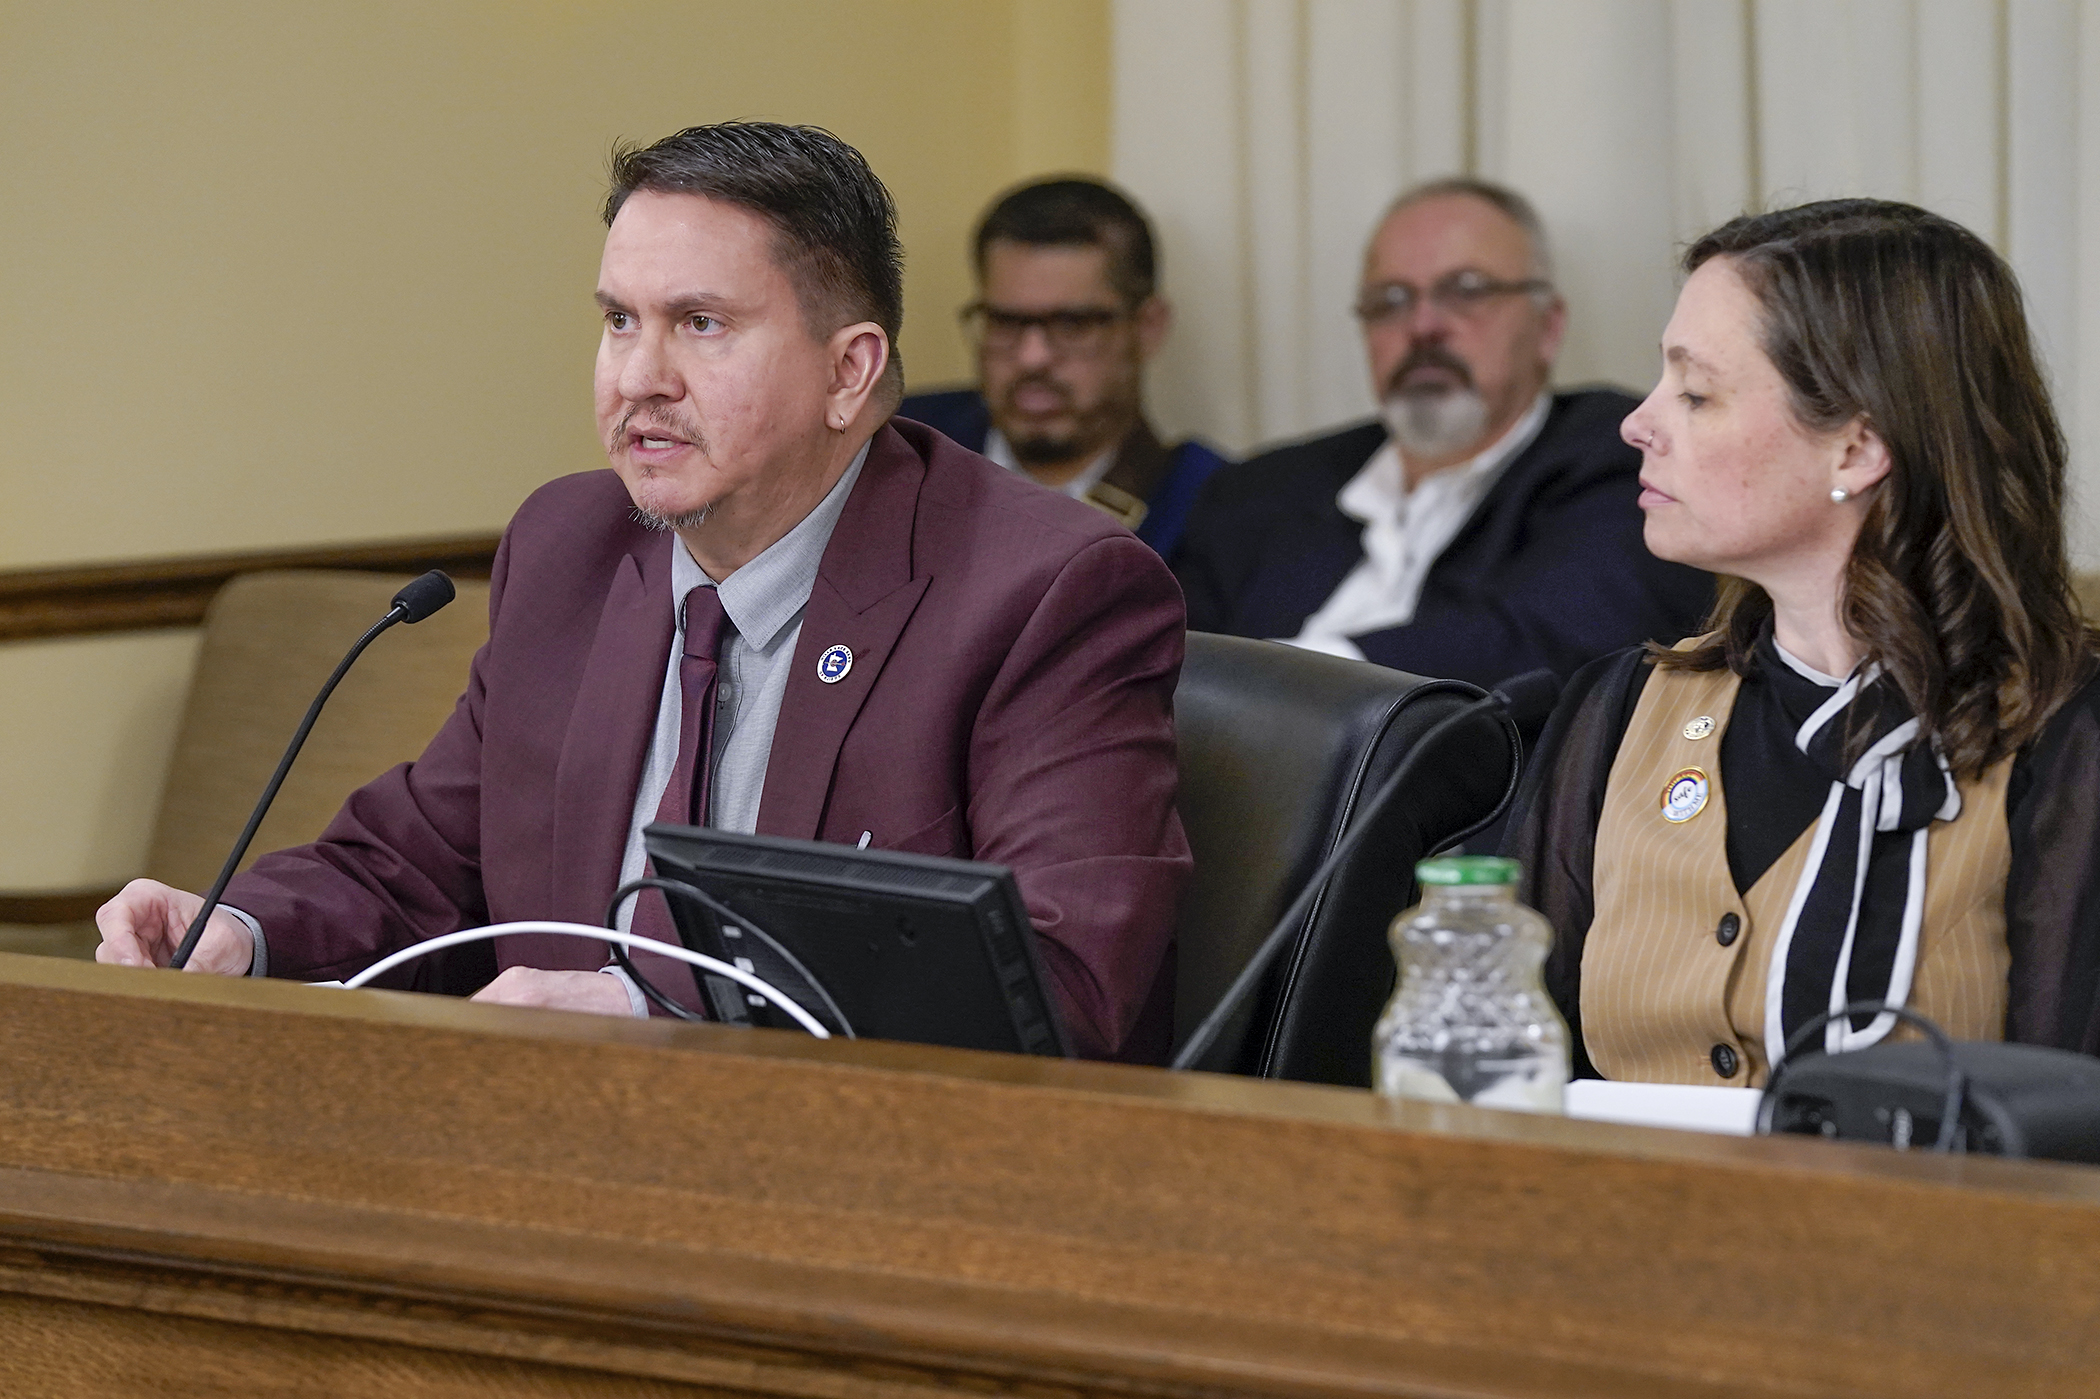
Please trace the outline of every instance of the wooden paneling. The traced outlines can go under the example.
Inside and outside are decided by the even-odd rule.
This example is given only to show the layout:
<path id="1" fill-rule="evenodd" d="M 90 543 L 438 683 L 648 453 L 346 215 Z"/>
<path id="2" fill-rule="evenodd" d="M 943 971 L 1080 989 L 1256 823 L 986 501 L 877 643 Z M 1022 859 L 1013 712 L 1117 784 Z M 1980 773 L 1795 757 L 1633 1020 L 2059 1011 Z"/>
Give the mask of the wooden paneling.
<path id="1" fill-rule="evenodd" d="M 0 893 L 0 924 L 42 925 L 75 922 L 91 918 L 96 910 L 120 890 L 121 885 L 109 885 L 86 889 L 26 894 Z"/>
<path id="2" fill-rule="evenodd" d="M 275 569 L 338 568 L 417 574 L 438 567 L 459 578 L 488 576 L 499 536 L 482 535 L 181 558 L 68 568 L 0 572 L 0 641 L 45 637 L 197 626 L 218 589 L 237 574 Z"/>
<path id="3" fill-rule="evenodd" d="M 13 1394 L 49 1399 L 186 1394 L 271 1396 L 275 1399 L 333 1399 L 356 1394 L 409 1394 L 436 1399 L 569 1399 L 655 1399 L 720 1392 L 676 1382 L 644 1380 L 617 1371 L 532 1362 L 453 1351 L 429 1352 L 382 1340 L 257 1327 L 246 1322 L 149 1311 L 122 1297 L 115 1304 L 78 1303 L 37 1296 L 13 1296 L 6 1299 L 4 1321 L 11 1338 L 28 1337 L 15 1364 L 3 1367 Z"/>
<path id="4" fill-rule="evenodd" d="M 0 1393 L 90 1394 L 165 1391 L 408 1395 L 704 1392 L 865 1399 L 950 1395 L 2011 1395 L 2093 1392 L 2100 1377 L 2100 1172 L 2065 1166 L 1938 1158 L 1803 1140 L 1737 1140 L 1379 1100 L 1344 1090 L 524 1010 L 0 957 Z"/>

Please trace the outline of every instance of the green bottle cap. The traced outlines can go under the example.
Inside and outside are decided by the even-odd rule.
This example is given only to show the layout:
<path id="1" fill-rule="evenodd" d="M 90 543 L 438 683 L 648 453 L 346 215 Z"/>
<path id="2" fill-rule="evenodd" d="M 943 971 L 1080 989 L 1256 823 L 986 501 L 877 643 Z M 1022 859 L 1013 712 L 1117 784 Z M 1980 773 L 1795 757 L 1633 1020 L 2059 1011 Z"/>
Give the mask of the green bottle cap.
<path id="1" fill-rule="evenodd" d="M 1520 862 L 1510 858 L 1490 856 L 1447 856 L 1419 861 L 1415 868 L 1416 877 L 1421 884 L 1436 886 L 1471 885 L 1514 885 L 1521 872 Z"/>

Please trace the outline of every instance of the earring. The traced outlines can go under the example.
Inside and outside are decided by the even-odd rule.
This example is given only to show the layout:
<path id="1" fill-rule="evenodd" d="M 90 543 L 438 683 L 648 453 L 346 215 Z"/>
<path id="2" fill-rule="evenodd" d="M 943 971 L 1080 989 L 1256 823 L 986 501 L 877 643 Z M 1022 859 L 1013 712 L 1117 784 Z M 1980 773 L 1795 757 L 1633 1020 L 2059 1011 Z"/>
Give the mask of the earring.
<path id="1" fill-rule="evenodd" d="M 1830 499 L 1835 504 L 1843 504 L 1849 499 L 1850 494 L 1844 487 L 1834 487 L 1830 492 Z"/>

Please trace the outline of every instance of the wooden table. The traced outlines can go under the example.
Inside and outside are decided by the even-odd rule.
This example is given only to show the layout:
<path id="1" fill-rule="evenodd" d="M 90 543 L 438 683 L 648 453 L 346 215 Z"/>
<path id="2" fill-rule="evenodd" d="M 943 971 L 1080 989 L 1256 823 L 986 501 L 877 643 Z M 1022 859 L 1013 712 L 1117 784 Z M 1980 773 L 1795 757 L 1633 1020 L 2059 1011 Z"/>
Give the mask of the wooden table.
<path id="1" fill-rule="evenodd" d="M 1354 1091 L 542 1012 L 0 956 L 0 1394 L 470 1395 L 753 1394 L 863 1399 L 940 1395 L 1989 1395 L 2100 1393 L 2100 1172 L 2076 1167 L 1937 1158 L 1803 1140 L 1740 1140 L 1427 1105 L 1391 1105 Z"/>

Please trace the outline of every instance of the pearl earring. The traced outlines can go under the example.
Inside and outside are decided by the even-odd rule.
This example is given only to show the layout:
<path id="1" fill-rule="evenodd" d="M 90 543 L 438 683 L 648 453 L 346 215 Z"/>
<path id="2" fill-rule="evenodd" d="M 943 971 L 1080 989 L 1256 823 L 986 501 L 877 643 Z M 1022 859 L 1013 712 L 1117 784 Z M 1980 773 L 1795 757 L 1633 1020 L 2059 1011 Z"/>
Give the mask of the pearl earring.
<path id="1" fill-rule="evenodd" d="M 1836 504 L 1844 504 L 1849 498 L 1850 494 L 1844 487 L 1834 487 L 1830 492 L 1831 501 Z"/>

